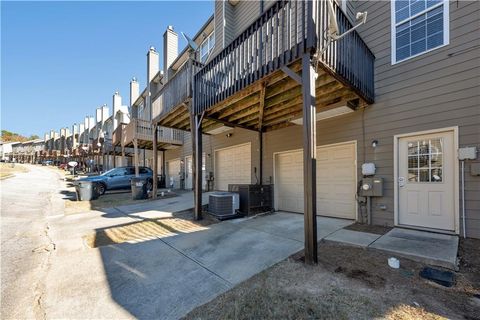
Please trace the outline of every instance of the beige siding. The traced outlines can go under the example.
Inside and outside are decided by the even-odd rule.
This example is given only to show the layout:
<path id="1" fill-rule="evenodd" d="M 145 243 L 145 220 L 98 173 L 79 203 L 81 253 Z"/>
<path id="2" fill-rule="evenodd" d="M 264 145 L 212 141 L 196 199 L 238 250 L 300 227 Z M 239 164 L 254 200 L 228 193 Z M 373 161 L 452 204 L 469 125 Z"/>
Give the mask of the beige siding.
<path id="1" fill-rule="evenodd" d="M 390 3 L 386 1 L 348 1 L 347 7 L 350 18 L 354 18 L 354 12 L 368 11 L 368 22 L 358 30 L 376 57 L 375 68 L 375 104 L 351 114 L 317 122 L 317 145 L 323 145 L 349 141 L 357 141 L 358 177 L 362 178 L 360 167 L 363 162 L 375 162 L 378 176 L 384 178 L 385 184 L 384 197 L 373 199 L 373 223 L 383 225 L 394 225 L 393 147 L 394 135 L 434 129 L 458 126 L 460 146 L 480 146 L 480 1 L 463 1 L 450 3 L 450 44 L 441 48 L 395 65 L 391 65 L 391 34 Z M 264 134 L 263 173 L 263 183 L 273 183 L 273 153 L 302 148 L 302 126 L 294 126 Z M 257 133 L 235 128 L 232 138 L 226 138 L 226 133 L 215 136 L 204 136 L 204 151 L 207 155 L 207 171 L 213 171 L 213 154 L 216 149 L 252 141 L 252 182 L 256 181 L 253 167 L 259 167 L 259 146 Z M 470 176 L 470 164 L 466 164 L 466 194 L 467 236 L 480 238 L 480 177 Z M 225 37 L 231 40 L 246 28 L 260 14 L 258 2 L 242 1 L 234 8 L 227 3 L 229 19 L 233 19 L 230 26 L 235 25 L 235 31 Z M 167 160 L 191 154 L 191 143 L 188 135 L 182 148 L 167 151 Z M 215 4 L 217 44 L 221 44 L 222 32 L 218 27 L 221 22 L 221 0 Z M 371 140 L 379 140 L 379 145 L 375 149 L 371 147 Z M 386 210 L 379 209 L 385 204 Z"/>
<path id="2" fill-rule="evenodd" d="M 376 103 L 368 108 L 365 114 L 365 124 L 367 147 L 374 138 L 380 141 L 379 146 L 374 152 L 370 146 L 366 150 L 367 160 L 376 162 L 380 173 L 387 181 L 387 196 L 373 202 L 373 221 L 383 223 L 393 224 L 393 135 L 398 134 L 455 126 L 459 126 L 459 140 L 460 146 L 474 145 L 480 148 L 480 32 L 480 2 L 466 2 L 450 3 L 450 44 L 441 48 L 395 65 L 391 66 L 390 2 L 360 1 L 355 3 L 355 11 L 368 11 L 369 17 L 367 24 L 361 27 L 359 32 L 376 56 L 375 71 Z M 467 235 L 480 237 L 480 178 L 469 175 L 467 167 L 466 178 L 466 187 Z M 378 210 L 379 202 L 386 202 L 388 206 L 385 212 Z"/>

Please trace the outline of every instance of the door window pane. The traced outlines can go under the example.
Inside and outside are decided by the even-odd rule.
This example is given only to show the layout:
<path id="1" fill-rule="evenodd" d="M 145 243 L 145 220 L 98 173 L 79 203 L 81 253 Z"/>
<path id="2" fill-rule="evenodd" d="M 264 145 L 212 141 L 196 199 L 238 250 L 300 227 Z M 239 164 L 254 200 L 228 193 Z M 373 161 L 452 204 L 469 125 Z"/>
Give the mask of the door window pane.
<path id="1" fill-rule="evenodd" d="M 443 181 L 443 142 L 442 138 L 437 138 L 433 139 L 426 139 L 407 142 L 408 153 L 407 158 L 408 172 L 408 182 L 426 182 L 437 183 Z"/>

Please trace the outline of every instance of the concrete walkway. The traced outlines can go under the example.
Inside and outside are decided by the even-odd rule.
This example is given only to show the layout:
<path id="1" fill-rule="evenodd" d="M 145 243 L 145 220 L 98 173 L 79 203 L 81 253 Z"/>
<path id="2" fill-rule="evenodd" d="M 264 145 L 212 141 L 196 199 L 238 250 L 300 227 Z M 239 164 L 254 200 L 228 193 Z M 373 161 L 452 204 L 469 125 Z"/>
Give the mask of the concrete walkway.
<path id="1" fill-rule="evenodd" d="M 415 230 L 395 228 L 385 234 L 381 235 L 364 232 L 342 229 L 335 232 L 326 237 L 325 240 L 337 242 L 361 247 L 381 250 L 390 253 L 396 257 L 404 257 L 427 264 L 456 270 L 458 267 L 457 262 L 458 240 L 458 236 Z"/>
<path id="2" fill-rule="evenodd" d="M 48 318 L 104 318 L 175 319 L 180 318 L 194 308 L 207 302 L 241 282 L 303 249 L 303 215 L 279 212 L 271 215 L 227 221 L 212 225 L 204 230 L 188 233 L 174 232 L 174 236 L 158 237 L 150 240 L 104 246 L 93 249 L 86 246 L 81 237 L 93 230 L 125 224 L 147 217 L 167 216 L 173 212 L 183 210 L 187 200 L 187 194 L 184 199 L 180 197 L 156 201 L 157 205 L 119 207 L 101 212 L 95 211 L 74 215 L 52 218 L 52 236 L 57 248 L 52 258 L 52 262 L 47 279 L 46 312 Z M 320 239 L 348 225 L 351 221 L 318 217 L 318 235 Z"/>

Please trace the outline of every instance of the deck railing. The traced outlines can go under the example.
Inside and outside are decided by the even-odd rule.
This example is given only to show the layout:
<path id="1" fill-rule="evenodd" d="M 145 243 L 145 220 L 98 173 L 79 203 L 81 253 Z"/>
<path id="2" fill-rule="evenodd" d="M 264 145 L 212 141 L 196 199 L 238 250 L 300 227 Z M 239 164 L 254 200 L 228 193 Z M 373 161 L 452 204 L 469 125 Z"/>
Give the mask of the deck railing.
<path id="1" fill-rule="evenodd" d="M 152 120 L 162 116 L 181 104 L 187 102 L 192 96 L 192 78 L 195 72 L 201 69 L 201 65 L 197 62 L 187 61 L 165 84 L 158 94 L 152 99 Z"/>
<path id="2" fill-rule="evenodd" d="M 195 89 L 194 112 L 198 114 L 232 95 L 258 80 L 301 57 L 303 53 L 314 50 L 318 52 L 324 48 L 329 15 L 326 1 L 316 0 L 306 0 L 290 1 L 280 0 L 270 7 L 241 34 L 234 40 L 197 73 L 194 78 Z M 355 30 L 340 41 L 331 43 L 319 59 L 322 64 L 336 73 L 352 86 L 369 101 L 373 102 L 373 70 L 374 56 Z M 348 19 L 338 6 L 333 4 L 340 30 L 347 30 L 352 26 Z"/>
<path id="3" fill-rule="evenodd" d="M 132 119 L 130 123 L 125 127 L 122 134 L 123 144 L 125 145 L 134 139 L 149 141 L 153 141 L 153 131 L 152 126 L 150 121 L 143 120 L 139 119 Z M 160 127 L 157 135 L 157 139 L 159 143 L 169 143 L 177 145 L 183 144 L 183 132 L 180 130 L 170 128 Z"/>
<path id="4" fill-rule="evenodd" d="M 112 143 L 113 145 L 117 145 L 121 144 L 122 140 L 122 129 L 123 131 L 126 125 L 126 124 L 121 123 L 123 124 L 119 124 L 112 134 Z"/>

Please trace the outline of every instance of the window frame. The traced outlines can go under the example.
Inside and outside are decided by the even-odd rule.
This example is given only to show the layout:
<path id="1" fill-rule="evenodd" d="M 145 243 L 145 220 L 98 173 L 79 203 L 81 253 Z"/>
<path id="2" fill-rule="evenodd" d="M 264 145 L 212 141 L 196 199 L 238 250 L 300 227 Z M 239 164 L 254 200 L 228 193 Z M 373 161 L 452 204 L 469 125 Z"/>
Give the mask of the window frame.
<path id="1" fill-rule="evenodd" d="M 199 56 L 200 60 L 202 63 L 206 63 L 207 61 L 208 60 L 202 61 L 202 47 L 205 43 L 207 46 L 207 53 L 205 56 L 207 59 L 211 51 L 213 51 L 216 44 L 216 42 L 210 49 L 210 44 L 211 40 L 209 39 L 213 39 L 215 42 L 215 30 L 213 30 L 202 42 L 199 47 Z"/>
<path id="2" fill-rule="evenodd" d="M 417 57 L 430 52 L 441 48 L 445 46 L 449 45 L 449 29 L 449 0 L 442 0 L 442 2 L 437 4 L 414 15 L 408 18 L 401 21 L 400 22 L 404 23 L 443 5 L 443 44 L 434 48 L 426 50 L 398 61 L 397 62 L 396 55 L 396 31 L 397 23 L 396 19 L 395 8 L 396 0 L 390 0 L 391 8 L 391 66 Z"/>

